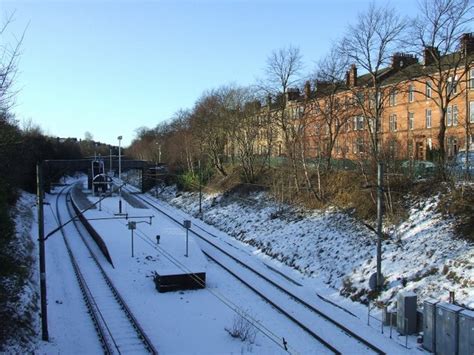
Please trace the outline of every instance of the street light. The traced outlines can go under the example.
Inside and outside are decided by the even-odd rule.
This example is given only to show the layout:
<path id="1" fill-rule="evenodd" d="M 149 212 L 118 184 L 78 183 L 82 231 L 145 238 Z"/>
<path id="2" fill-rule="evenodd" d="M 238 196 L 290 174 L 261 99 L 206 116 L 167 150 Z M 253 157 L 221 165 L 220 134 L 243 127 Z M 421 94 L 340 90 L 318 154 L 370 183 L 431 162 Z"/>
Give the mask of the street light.
<path id="1" fill-rule="evenodd" d="M 161 144 L 158 142 L 154 143 L 157 145 L 158 145 L 158 164 L 162 163 L 161 162 Z"/>
<path id="2" fill-rule="evenodd" d="M 122 136 L 118 136 L 117 138 L 119 142 L 119 178 L 120 182 L 119 193 L 119 214 L 123 213 L 122 212 L 122 200 L 121 187 L 122 183 L 121 178 L 121 141 L 123 137 Z"/>

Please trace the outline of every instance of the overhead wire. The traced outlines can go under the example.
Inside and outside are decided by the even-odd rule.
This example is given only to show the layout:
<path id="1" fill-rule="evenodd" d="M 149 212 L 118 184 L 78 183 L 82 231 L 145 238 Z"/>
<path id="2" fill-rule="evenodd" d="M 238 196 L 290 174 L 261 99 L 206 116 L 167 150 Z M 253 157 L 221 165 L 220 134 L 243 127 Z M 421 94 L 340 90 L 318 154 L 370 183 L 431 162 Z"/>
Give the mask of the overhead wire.
<path id="1" fill-rule="evenodd" d="M 162 254 L 165 258 L 182 271 L 187 272 L 195 282 L 218 299 L 235 313 L 242 317 L 259 331 L 266 337 L 279 346 L 279 347 L 288 352 L 297 354 L 297 351 L 293 349 L 290 352 L 290 348 L 287 344 L 286 347 L 281 342 L 283 338 L 276 334 L 252 316 L 247 312 L 241 309 L 241 307 L 229 299 L 224 295 L 214 290 L 205 287 L 205 283 L 198 277 L 194 275 L 193 271 L 190 269 L 171 254 L 155 243 L 152 238 L 148 235 L 144 231 L 137 227 L 135 230 L 137 236 L 155 250 Z M 125 226 L 128 224 L 123 221 L 118 220 L 119 223 Z M 102 209 L 110 213 L 113 212 L 108 209 L 103 207 Z"/>

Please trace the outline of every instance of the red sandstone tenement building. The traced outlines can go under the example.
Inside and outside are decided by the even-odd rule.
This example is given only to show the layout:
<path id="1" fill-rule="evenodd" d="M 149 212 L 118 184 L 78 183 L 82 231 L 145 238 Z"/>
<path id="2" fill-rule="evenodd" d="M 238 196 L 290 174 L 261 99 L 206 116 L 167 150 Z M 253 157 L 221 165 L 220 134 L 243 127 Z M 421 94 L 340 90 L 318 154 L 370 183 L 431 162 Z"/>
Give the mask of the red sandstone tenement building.
<path id="1" fill-rule="evenodd" d="M 357 68 L 353 65 L 347 73 L 346 81 L 335 90 L 328 89 L 328 83 L 316 83 L 316 88 L 312 90 L 307 82 L 303 96 L 296 90 L 289 90 L 285 96 L 286 103 L 284 110 L 290 124 L 300 126 L 293 129 L 295 133 L 301 131 L 305 138 L 304 148 L 306 157 L 326 156 L 334 133 L 338 131 L 337 139 L 332 139 L 332 157 L 354 159 L 368 157 L 372 148 L 372 139 L 376 134 L 380 142 L 380 149 L 394 159 L 412 159 L 421 160 L 430 159 L 439 147 L 439 138 L 441 110 L 441 101 L 446 104 L 446 98 L 449 94 L 449 104 L 443 108 L 445 112 L 445 150 L 447 158 L 452 157 L 460 149 L 464 149 L 467 143 L 474 144 L 474 94 L 474 33 L 462 35 L 458 51 L 441 57 L 434 48 L 426 48 L 421 61 L 410 55 L 399 53 L 393 54 L 391 66 L 380 71 L 380 97 L 375 98 L 370 74 L 357 75 Z M 262 153 L 271 149 L 271 156 L 286 155 L 284 133 L 278 124 L 272 123 L 272 142 L 267 142 L 269 126 L 263 125 L 264 129 L 258 142 L 257 152 Z M 267 105 L 262 110 L 258 121 L 274 122 L 276 117 L 282 113 L 277 109 L 270 109 L 271 105 Z M 375 135 L 374 109 L 378 101 L 380 112 L 380 128 Z M 337 119 L 328 120 L 325 110 L 329 108 Z"/>

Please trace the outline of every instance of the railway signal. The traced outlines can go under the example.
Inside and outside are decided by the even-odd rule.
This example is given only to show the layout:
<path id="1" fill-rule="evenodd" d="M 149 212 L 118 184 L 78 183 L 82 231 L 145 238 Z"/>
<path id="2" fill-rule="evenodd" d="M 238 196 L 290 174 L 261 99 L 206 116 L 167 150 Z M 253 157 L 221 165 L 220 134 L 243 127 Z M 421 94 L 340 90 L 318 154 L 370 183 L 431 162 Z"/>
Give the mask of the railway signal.
<path id="1" fill-rule="evenodd" d="M 133 221 L 129 221 L 127 225 L 129 230 L 131 230 L 131 256 L 134 257 L 134 231 L 136 228 L 136 223 L 138 222 Z"/>

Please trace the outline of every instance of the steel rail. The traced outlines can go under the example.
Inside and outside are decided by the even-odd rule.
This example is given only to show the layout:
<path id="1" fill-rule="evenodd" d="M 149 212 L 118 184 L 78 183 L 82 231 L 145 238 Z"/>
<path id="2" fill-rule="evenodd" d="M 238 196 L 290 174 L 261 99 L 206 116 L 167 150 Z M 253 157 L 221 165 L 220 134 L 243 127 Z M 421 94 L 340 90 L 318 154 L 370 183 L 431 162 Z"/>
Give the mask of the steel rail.
<path id="1" fill-rule="evenodd" d="M 81 272 L 77 262 L 73 254 L 69 243 L 65 235 L 63 228 L 59 228 L 60 231 L 75 274 L 84 300 L 99 338 L 99 340 L 102 345 L 105 354 L 110 355 L 114 353 L 112 345 L 108 342 L 106 334 L 107 330 L 102 325 L 100 321 L 101 316 L 98 312 L 98 308 L 93 306 L 95 303 L 85 280 Z M 59 210 L 59 198 L 68 187 L 66 185 L 59 193 L 56 197 L 56 213 L 59 225 L 61 225 L 61 218 Z"/>
<path id="2" fill-rule="evenodd" d="M 147 350 L 152 354 L 158 354 L 158 352 L 149 338 L 143 329 L 127 304 L 111 280 L 108 276 L 92 250 L 85 239 L 85 238 L 79 229 L 77 225 L 78 222 L 75 219 L 73 222 L 77 229 L 80 236 L 82 240 L 89 252 L 94 262 L 99 269 L 101 274 L 112 292 L 116 300 L 119 304 L 122 309 L 125 313 L 132 326 L 136 331 L 138 336 L 144 345 Z M 69 205 L 68 206 L 68 211 L 72 218 L 74 216 Z M 72 197 L 69 192 L 70 200 L 71 205 L 75 203 Z"/>
<path id="3" fill-rule="evenodd" d="M 355 333 L 344 325 L 329 316 L 293 293 L 261 273 L 240 260 L 239 259 L 209 240 L 209 239 L 190 229 L 189 231 L 196 236 L 224 254 L 271 284 L 278 289 L 289 296 L 296 301 L 336 326 L 348 335 L 360 342 L 378 354 L 384 355 L 385 352 L 359 335 Z M 182 226 L 182 223 L 172 216 L 144 198 L 136 194 L 135 196 L 150 206 L 176 223 Z M 222 265 L 211 257 L 217 263 L 222 266 Z M 210 257 L 206 252 L 205 254 Z M 271 302 L 275 307 L 275 305 Z"/>

